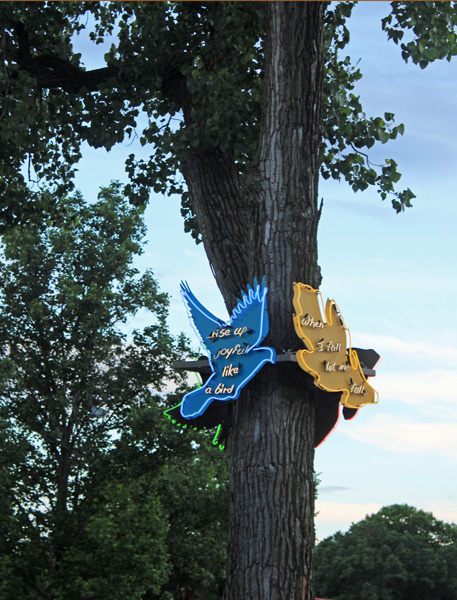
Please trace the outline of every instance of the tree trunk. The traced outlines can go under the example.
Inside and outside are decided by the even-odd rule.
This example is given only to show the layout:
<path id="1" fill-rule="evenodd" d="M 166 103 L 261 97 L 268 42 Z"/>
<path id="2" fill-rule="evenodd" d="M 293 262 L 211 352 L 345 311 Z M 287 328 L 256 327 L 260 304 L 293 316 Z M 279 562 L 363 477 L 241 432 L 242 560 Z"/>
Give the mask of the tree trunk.
<path id="1" fill-rule="evenodd" d="M 208 256 L 227 306 L 231 310 L 240 291 L 256 277 L 266 276 L 270 332 L 265 342 L 279 353 L 301 347 L 293 326 L 293 282 L 298 281 L 319 287 L 320 273 L 317 263 L 317 232 L 319 213 L 317 196 L 321 146 L 322 90 L 323 67 L 322 42 L 324 5 L 320 2 L 268 2 L 267 7 L 267 38 L 263 113 L 258 158 L 242 188 L 238 184 L 233 164 L 220 152 L 193 151 L 183 169 Z M 313 469 L 314 445 L 314 396 L 307 377 L 296 364 L 266 365 L 246 387 L 234 405 L 232 426 L 226 443 L 230 474 L 231 514 L 227 592 L 227 600 L 313 600 L 314 498 Z"/>
<path id="2" fill-rule="evenodd" d="M 314 407 L 307 379 L 295 365 L 278 365 L 264 368 L 246 389 L 235 406 L 234 420 L 227 447 L 230 473 L 231 507 L 231 526 L 227 591 L 229 600 L 314 600 L 313 568 L 314 530 L 314 495 L 313 472 L 314 444 Z M 321 141 L 322 37 L 323 5 L 315 2 L 270 2 L 267 7 L 269 28 L 267 41 L 263 120 L 258 168 L 257 197 L 252 218 L 249 251 L 250 277 L 266 275 L 270 326 L 267 342 L 279 352 L 294 349 L 298 343 L 292 321 L 292 297 L 294 281 L 300 281 L 319 287 L 320 274 L 317 264 L 317 228 L 319 217 L 317 196 Z"/>
<path id="3" fill-rule="evenodd" d="M 228 442 L 231 497 L 229 559 L 227 585 L 227 598 L 253 600 L 314 600 L 313 589 L 312 562 L 314 542 L 314 492 L 313 481 L 314 433 L 314 406 L 309 400 L 305 378 L 298 377 L 292 365 L 287 367 L 269 366 L 264 368 L 236 403 L 236 417 Z"/>

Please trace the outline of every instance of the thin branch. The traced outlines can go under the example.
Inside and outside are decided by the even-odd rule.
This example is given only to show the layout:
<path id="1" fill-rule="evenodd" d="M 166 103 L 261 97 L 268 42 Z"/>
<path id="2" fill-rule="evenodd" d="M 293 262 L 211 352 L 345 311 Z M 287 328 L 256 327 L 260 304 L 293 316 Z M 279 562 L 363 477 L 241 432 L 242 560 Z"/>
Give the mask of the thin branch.
<path id="1" fill-rule="evenodd" d="M 367 167 L 377 167 L 382 168 L 383 165 L 380 165 L 376 163 L 371 162 L 369 159 L 369 155 L 356 148 L 353 143 L 352 141 L 350 144 L 352 149 L 358 154 L 364 157 L 367 165 Z"/>

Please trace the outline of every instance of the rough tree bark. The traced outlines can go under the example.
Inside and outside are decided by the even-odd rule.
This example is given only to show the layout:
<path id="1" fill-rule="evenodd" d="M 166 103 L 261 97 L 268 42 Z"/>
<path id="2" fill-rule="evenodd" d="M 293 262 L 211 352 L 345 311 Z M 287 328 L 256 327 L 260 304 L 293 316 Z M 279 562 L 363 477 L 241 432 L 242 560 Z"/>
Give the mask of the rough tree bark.
<path id="1" fill-rule="evenodd" d="M 232 309 L 239 291 L 255 277 L 267 276 L 270 331 L 266 343 L 281 352 L 298 346 L 292 320 L 293 283 L 298 280 L 318 288 L 321 275 L 317 264 L 318 188 L 321 141 L 323 59 L 322 54 L 323 8 L 322 2 L 269 2 L 267 6 L 267 39 L 263 117 L 258 159 L 245 183 L 240 187 L 234 167 L 222 153 L 194 151 L 183 169 L 208 256 L 228 308 Z M 314 456 L 314 397 L 306 377 L 296 365 L 268 365 L 249 383 L 234 406 L 234 417 L 227 444 L 231 497 L 231 524 L 227 586 L 227 600 L 314 600 L 313 570 L 314 522 L 313 460 Z"/>

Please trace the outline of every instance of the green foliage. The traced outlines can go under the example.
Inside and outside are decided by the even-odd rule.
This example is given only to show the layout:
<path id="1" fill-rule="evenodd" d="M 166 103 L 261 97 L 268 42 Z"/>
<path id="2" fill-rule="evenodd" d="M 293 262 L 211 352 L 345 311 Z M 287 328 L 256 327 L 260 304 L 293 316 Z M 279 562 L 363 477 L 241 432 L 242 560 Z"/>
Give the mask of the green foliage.
<path id="1" fill-rule="evenodd" d="M 114 58 L 121 61 L 138 50 L 165 62 L 155 67 L 160 71 L 170 64 L 180 65 L 180 73 L 174 77 L 176 107 L 170 112 L 170 98 L 159 95 L 148 114 L 153 120 L 143 132 L 142 144 L 150 143 L 155 150 L 149 161 L 137 162 L 132 154 L 127 161 L 127 169 L 132 182 L 126 190 L 136 203 L 146 202 L 145 186 L 149 181 L 156 192 L 184 192 L 176 177 L 190 149 L 219 148 L 236 162 L 242 177 L 255 160 L 260 129 L 263 74 L 263 6 L 259 3 L 227 3 L 182 3 L 169 7 L 164 3 L 154 11 L 168 12 L 167 25 L 154 28 L 154 36 L 142 24 L 151 17 L 149 7 L 143 7 L 145 13 L 130 22 L 121 26 L 129 32 L 122 36 Z M 324 150 L 322 157 L 322 174 L 324 178 L 345 179 L 355 191 L 363 190 L 371 185 L 376 186 L 383 200 L 390 196 L 397 213 L 409 206 L 414 195 L 410 190 L 396 191 L 396 185 L 401 177 L 394 160 L 388 159 L 380 166 L 372 164 L 365 152 L 377 142 L 385 143 L 404 133 L 404 125 L 395 125 L 393 113 L 386 113 L 383 118 L 368 118 L 363 111 L 360 99 L 352 92 L 356 81 L 362 77 L 360 71 L 352 67 L 348 57 L 341 59 L 340 54 L 350 40 L 346 23 L 354 3 L 343 2 L 328 6 L 325 19 L 326 75 L 324 86 L 325 108 L 323 127 Z M 182 208 L 186 229 L 199 239 L 195 218 L 185 195 Z M 143 38 L 146 34 L 155 46 L 148 52 Z M 144 95 L 150 82 L 148 78 L 140 95 Z M 172 125 L 178 111 L 181 116 L 178 124 Z M 163 38 L 156 36 L 158 29 Z"/>
<path id="2" fill-rule="evenodd" d="M 399 600 L 454 600 L 457 596 L 457 525 L 441 522 L 431 514 L 407 505 L 391 505 L 351 526 L 347 534 L 338 533 L 322 541 L 316 548 L 316 588 L 319 595 L 338 600 Z"/>
<path id="3" fill-rule="evenodd" d="M 163 471 L 159 491 L 168 515 L 171 526 L 167 538 L 172 568 L 168 582 L 162 589 L 171 593 L 176 589 L 183 588 L 187 590 L 188 597 L 203 598 L 207 600 L 217 600 L 222 597 L 226 565 L 229 500 L 228 480 L 224 454 L 209 444 L 200 442 L 197 457 L 191 469 L 176 461 Z"/>
<path id="4" fill-rule="evenodd" d="M 324 40 L 326 51 L 326 77 L 324 83 L 324 147 L 321 172 L 324 179 L 332 178 L 337 180 L 344 178 L 356 193 L 375 185 L 383 201 L 390 196 L 394 208 L 397 213 L 411 206 L 411 200 L 416 196 L 408 189 L 398 192 L 395 187 L 401 177 L 394 159 L 386 159 L 383 165 L 375 165 L 369 159 L 368 150 L 378 142 L 384 144 L 404 133 L 404 125 L 395 125 L 394 114 L 386 112 L 383 117 L 367 117 L 363 110 L 360 97 L 355 95 L 353 91 L 357 81 L 363 77 L 359 69 L 352 66 L 349 57 L 341 58 L 340 54 L 350 40 L 350 34 L 345 22 L 351 14 L 355 2 L 340 2 L 328 7 L 326 15 L 326 27 L 324 31 Z"/>
<path id="5" fill-rule="evenodd" d="M 215 452 L 203 434 L 174 430 L 163 416 L 163 410 L 177 399 L 165 391 L 172 384 L 183 390 L 183 381 L 171 370 L 171 364 L 187 350 L 183 339 L 173 339 L 166 326 L 168 302 L 149 271 L 141 276 L 132 265 L 132 258 L 140 252 L 144 228 L 140 210 L 128 205 L 116 183 L 101 191 L 97 202 L 87 206 L 79 195 L 60 198 L 59 223 L 10 228 L 3 236 L 0 259 L 0 469 L 0 597 L 5 600 L 16 598 L 61 600 L 114 598 L 119 600 L 149 597 L 164 599 L 173 572 L 173 585 L 189 580 L 198 588 L 216 589 L 225 555 L 205 552 L 201 564 L 190 541 L 193 536 L 209 549 L 217 531 L 226 536 L 226 480 L 223 454 Z M 122 327 L 140 307 L 150 310 L 151 325 L 127 339 Z M 181 529 L 188 528 L 189 545 L 175 548 Z M 205 505 L 205 519 L 198 521 L 193 512 Z M 176 491 L 185 502 L 175 511 Z M 203 566 L 193 574 L 188 568 L 196 563 Z M 203 478 L 189 478 L 190 468 Z"/>
<path id="6" fill-rule="evenodd" d="M 28 72 L 19 66 L 18 57 L 27 49 L 18 41 L 24 37 L 23 29 L 29 37 L 28 43 L 33 50 L 38 46 L 41 53 L 59 56 L 73 62 L 78 59 L 72 55 L 70 39 L 73 31 L 79 27 L 73 18 L 55 4 L 49 3 L 44 11 L 43 3 L 24 2 L 20 3 L 6 2 L 1 6 L 0 19 L 2 26 L 2 67 L 0 71 L 0 87 L 2 99 L 0 114 L 0 176 L 0 193 L 3 199 L 0 214 L 1 220 L 9 223 L 35 218 L 39 219 L 44 214 L 52 216 L 55 202 L 52 198 L 29 193 L 22 167 L 26 166 L 29 179 L 49 178 L 58 185 L 57 193 L 62 194 L 66 187 L 71 185 L 72 167 L 80 159 L 79 146 L 81 141 L 70 120 L 72 114 L 80 110 L 80 101 L 58 89 L 45 90 L 37 87 L 36 82 Z"/>
<path id="7" fill-rule="evenodd" d="M 457 3 L 453 1 L 447 2 L 391 2 L 392 12 L 382 20 L 383 29 L 387 32 L 389 39 L 400 45 L 403 58 L 406 62 L 410 59 L 422 69 L 438 59 L 445 59 L 449 61 L 457 52 Z M 411 32 L 413 33 L 411 41 L 403 41 L 405 34 Z"/>
<path id="8" fill-rule="evenodd" d="M 72 175 L 84 139 L 92 146 L 109 148 L 127 138 L 139 135 L 141 143 L 152 149 L 149 160 L 138 160 L 132 153 L 125 162 L 130 181 L 125 192 L 137 207 L 146 204 L 150 189 L 160 193 L 184 192 L 181 174 L 190 152 L 215 148 L 236 164 L 241 179 L 256 159 L 260 129 L 263 81 L 264 11 L 263 2 L 155 2 L 151 3 L 21 2 L 1 2 L 0 9 L 3 66 L 0 70 L 0 91 L 4 100 L 0 116 L 1 196 L 6 199 L 0 215 L 3 225 L 55 215 L 59 208 L 53 196 L 28 193 L 26 177 L 57 186 L 57 197 L 72 187 Z M 356 192 L 375 185 L 383 199 L 390 198 L 397 213 L 410 206 L 414 193 L 396 189 L 401 176 L 393 159 L 387 159 L 381 166 L 371 163 L 368 152 L 377 143 L 384 144 L 404 133 L 404 125 L 396 124 L 393 113 L 368 118 L 353 88 L 362 75 L 343 54 L 350 36 L 347 24 L 354 2 L 340 2 L 327 4 L 324 33 L 325 64 L 322 176 L 346 180 Z M 455 2 L 393 2 L 392 13 L 383 20 L 384 29 L 395 43 L 400 43 L 406 30 L 412 30 L 413 40 L 402 44 L 402 56 L 424 67 L 435 59 L 452 57 L 457 49 L 455 33 L 456 13 Z M 95 45 L 110 36 L 114 44 L 105 56 L 107 68 L 88 72 L 84 68 L 81 56 L 73 51 L 74 34 L 86 27 Z M 186 228 L 199 240 L 196 221 L 188 200 L 184 195 L 182 211 Z"/>
<path id="9" fill-rule="evenodd" d="M 139 59 L 135 74 L 135 93 L 143 100 L 149 121 L 140 138 L 143 145 L 150 145 L 152 153 L 149 161 L 137 161 L 133 155 L 129 156 L 126 165 L 131 182 L 126 191 L 133 202 L 141 204 L 147 201 L 147 192 L 149 185 L 156 193 L 185 193 L 180 172 L 189 152 L 196 149 L 220 148 L 229 158 L 237 163 L 240 173 L 244 173 L 256 152 L 259 133 L 263 61 L 262 42 L 264 11 L 262 3 L 188 3 L 155 3 L 151 5 L 138 4 L 133 6 L 134 14 L 129 21 L 121 21 L 118 47 L 112 51 L 110 60 L 123 71 L 134 53 Z M 199 239 L 195 218 L 184 194 L 182 211 L 186 229 Z M 157 78 L 157 90 L 151 90 L 150 66 L 147 71 L 144 66 L 145 59 L 152 65 Z"/>

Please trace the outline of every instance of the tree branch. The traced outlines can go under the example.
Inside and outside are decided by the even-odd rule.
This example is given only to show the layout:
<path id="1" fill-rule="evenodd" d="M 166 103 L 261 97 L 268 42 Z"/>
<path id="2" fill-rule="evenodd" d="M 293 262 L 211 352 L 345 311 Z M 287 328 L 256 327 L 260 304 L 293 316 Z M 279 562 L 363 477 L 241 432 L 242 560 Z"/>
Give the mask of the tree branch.
<path id="1" fill-rule="evenodd" d="M 75 66 L 68 60 L 52 55 L 32 56 L 27 32 L 23 23 L 15 20 L 12 24 L 18 41 L 17 64 L 24 70 L 37 80 L 39 86 L 47 89 L 59 87 L 68 92 L 75 93 L 85 88 L 89 91 L 95 91 L 101 83 L 106 82 L 109 78 L 118 76 L 120 70 L 116 67 L 108 67 L 87 71 Z"/>

